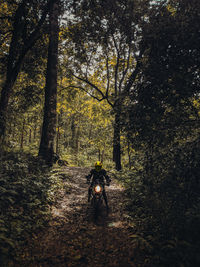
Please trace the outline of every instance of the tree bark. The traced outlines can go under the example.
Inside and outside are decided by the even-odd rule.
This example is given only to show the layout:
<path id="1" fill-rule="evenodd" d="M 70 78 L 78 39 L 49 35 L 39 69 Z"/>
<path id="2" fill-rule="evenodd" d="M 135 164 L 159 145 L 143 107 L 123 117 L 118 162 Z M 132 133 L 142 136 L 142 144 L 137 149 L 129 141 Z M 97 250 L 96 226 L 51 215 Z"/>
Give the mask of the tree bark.
<path id="1" fill-rule="evenodd" d="M 114 128 L 113 145 L 113 160 L 115 163 L 115 167 L 117 171 L 121 170 L 122 169 L 121 162 L 121 152 L 120 135 L 121 128 L 120 125 L 120 115 L 121 109 L 119 106 L 116 110 L 115 115 Z"/>
<path id="2" fill-rule="evenodd" d="M 128 146 L 127 150 L 129 162 L 129 170 L 131 170 L 131 157 L 130 146 L 130 142 L 128 139 Z"/>
<path id="3" fill-rule="evenodd" d="M 75 145 L 75 149 L 77 154 L 79 153 L 80 143 L 80 139 L 79 141 L 80 135 L 80 128 L 78 125 L 76 133 Z"/>
<path id="4" fill-rule="evenodd" d="M 59 155 L 59 147 L 60 133 L 60 128 L 58 125 L 57 129 L 56 142 L 56 154 Z"/>
<path id="5" fill-rule="evenodd" d="M 71 147 L 74 151 L 75 147 L 75 141 L 76 129 L 75 120 L 74 116 L 72 116 L 71 127 Z"/>
<path id="6" fill-rule="evenodd" d="M 103 164 L 104 160 L 104 156 L 105 150 L 103 148 L 101 155 L 101 161 Z"/>
<path id="7" fill-rule="evenodd" d="M 29 144 L 33 143 L 32 142 L 32 129 L 30 127 L 29 132 Z"/>
<path id="8" fill-rule="evenodd" d="M 26 122 L 24 118 L 23 122 L 21 134 L 20 147 L 21 150 L 23 150 L 24 140 L 25 124 L 25 122 Z"/>
<path id="9" fill-rule="evenodd" d="M 6 119 L 8 118 L 6 118 L 8 103 L 11 90 L 12 86 L 13 88 L 13 84 L 12 82 L 8 80 L 9 78 L 6 81 L 2 89 L 0 103 L 0 137 L 2 140 L 5 134 L 6 123 Z"/>
<path id="10" fill-rule="evenodd" d="M 101 161 L 101 151 L 102 150 L 98 149 L 98 160 Z"/>
<path id="11" fill-rule="evenodd" d="M 48 55 L 47 70 L 46 77 L 45 96 L 44 115 L 43 120 L 42 133 L 39 151 L 39 155 L 45 160 L 47 164 L 51 166 L 53 162 L 54 144 L 56 133 L 56 124 L 57 120 L 56 118 L 57 112 L 56 114 L 57 96 L 57 74 L 58 52 L 58 39 L 59 29 L 58 25 L 59 5 L 59 0 L 53 0 L 50 9 L 50 23 L 49 44 Z"/>
<path id="12" fill-rule="evenodd" d="M 35 141 L 36 140 L 37 130 L 37 122 L 36 120 L 34 124 L 33 135 L 33 140 Z"/>
<path id="13" fill-rule="evenodd" d="M 7 64 L 7 72 L 5 82 L 2 88 L 0 102 L 0 144 L 4 140 L 5 132 L 6 128 L 7 112 L 10 95 L 12 94 L 12 89 L 14 85 L 18 75 L 20 71 L 21 66 L 25 57 L 27 53 L 33 46 L 37 40 L 39 36 L 39 31 L 41 27 L 45 20 L 49 7 L 49 2 L 46 6 L 39 22 L 34 31 L 30 33 L 29 37 L 25 40 L 22 49 L 19 49 L 20 41 L 22 37 L 23 28 L 22 25 L 25 25 L 24 17 L 25 11 L 25 0 L 19 4 L 14 17 L 12 41 L 11 39 Z"/>

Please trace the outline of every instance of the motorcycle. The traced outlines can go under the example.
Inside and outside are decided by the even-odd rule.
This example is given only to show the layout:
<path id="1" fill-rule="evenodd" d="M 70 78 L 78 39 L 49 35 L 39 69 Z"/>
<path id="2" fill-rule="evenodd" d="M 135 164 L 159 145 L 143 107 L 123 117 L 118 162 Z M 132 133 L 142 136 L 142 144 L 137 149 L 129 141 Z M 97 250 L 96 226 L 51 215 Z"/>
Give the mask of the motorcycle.
<path id="1" fill-rule="evenodd" d="M 104 184 L 97 179 L 94 183 L 92 187 L 91 202 L 91 204 L 94 210 L 94 218 L 97 219 L 100 213 L 101 208 L 103 204 L 103 196 Z"/>

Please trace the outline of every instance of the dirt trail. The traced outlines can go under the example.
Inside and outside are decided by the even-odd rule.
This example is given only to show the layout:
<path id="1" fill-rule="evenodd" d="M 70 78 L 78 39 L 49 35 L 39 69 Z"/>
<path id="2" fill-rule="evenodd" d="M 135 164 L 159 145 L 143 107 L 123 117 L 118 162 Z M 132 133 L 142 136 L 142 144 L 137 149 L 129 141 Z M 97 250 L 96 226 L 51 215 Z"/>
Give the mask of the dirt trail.
<path id="1" fill-rule="evenodd" d="M 132 267 L 136 266 L 134 262 L 134 253 L 132 243 L 133 239 L 129 224 L 126 219 L 126 215 L 123 209 L 123 189 L 112 179 L 111 186 L 106 188 L 109 203 L 111 210 L 107 216 L 105 208 L 102 212 L 101 216 L 95 224 L 93 217 L 92 209 L 87 201 L 87 190 L 88 186 L 86 183 L 85 175 L 89 173 L 89 169 L 85 168 L 71 167 L 65 167 L 63 172 L 66 172 L 66 180 L 64 176 L 62 181 L 72 188 L 62 196 L 52 211 L 53 219 L 48 228 L 44 233 L 40 233 L 34 240 L 29 256 L 29 261 L 25 264 L 29 267 L 48 267 L 46 266 L 66 267 Z"/>

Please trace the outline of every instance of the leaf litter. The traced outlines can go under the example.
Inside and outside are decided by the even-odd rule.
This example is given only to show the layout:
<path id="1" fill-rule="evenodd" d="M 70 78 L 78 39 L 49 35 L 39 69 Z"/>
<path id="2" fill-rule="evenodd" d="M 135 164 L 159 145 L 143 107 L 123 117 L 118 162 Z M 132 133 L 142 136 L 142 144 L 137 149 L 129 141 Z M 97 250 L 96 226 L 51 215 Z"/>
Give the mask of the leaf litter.
<path id="1" fill-rule="evenodd" d="M 112 179 L 111 185 L 106 188 L 110 209 L 108 215 L 104 206 L 97 221 L 94 221 L 92 208 L 87 201 L 88 187 L 86 183 L 85 175 L 89 172 L 89 168 L 71 167 L 62 167 L 63 188 L 56 203 L 52 209 L 52 218 L 45 230 L 36 234 L 29 242 L 24 251 L 23 260 L 19 266 L 36 267 L 87 267 L 133 267 L 138 266 L 134 261 L 134 246 L 132 246 L 134 230 L 127 219 L 128 216 L 125 211 L 123 203 L 124 201 L 123 188 Z"/>

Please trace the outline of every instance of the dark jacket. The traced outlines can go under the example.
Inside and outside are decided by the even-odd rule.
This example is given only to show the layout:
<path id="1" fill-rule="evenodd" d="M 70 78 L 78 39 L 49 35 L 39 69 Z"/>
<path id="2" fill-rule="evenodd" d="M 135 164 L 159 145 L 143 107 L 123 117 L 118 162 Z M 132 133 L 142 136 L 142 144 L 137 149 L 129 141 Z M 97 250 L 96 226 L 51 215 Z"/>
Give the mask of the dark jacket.
<path id="1" fill-rule="evenodd" d="M 92 169 L 90 172 L 90 174 L 86 176 L 87 180 L 90 181 L 92 177 L 92 183 L 94 183 L 96 179 L 99 179 L 101 183 L 104 183 L 104 179 L 106 179 L 107 184 L 108 183 L 110 182 L 110 178 L 107 174 L 106 170 L 104 169 L 99 170 L 101 171 L 96 171 L 96 169 Z"/>

